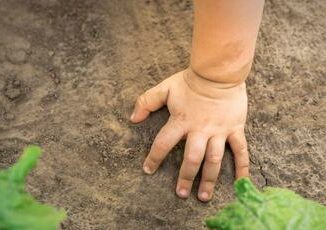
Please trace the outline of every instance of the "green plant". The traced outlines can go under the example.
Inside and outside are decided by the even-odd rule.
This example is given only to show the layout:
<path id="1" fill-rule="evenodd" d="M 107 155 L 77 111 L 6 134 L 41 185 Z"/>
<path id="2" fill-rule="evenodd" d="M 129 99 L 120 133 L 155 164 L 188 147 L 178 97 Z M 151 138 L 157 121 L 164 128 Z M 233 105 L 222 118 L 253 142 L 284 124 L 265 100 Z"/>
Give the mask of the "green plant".
<path id="1" fill-rule="evenodd" d="M 25 149 L 23 154 L 18 161 L 18 162 L 8 169 L 0 171 L 0 229 L 13 230 L 19 229 L 34 230 L 47 230 L 58 229 L 60 222 L 66 218 L 66 214 L 64 210 L 57 210 L 50 205 L 42 204 L 37 201 L 29 194 L 25 190 L 25 179 L 29 172 L 34 168 L 41 153 L 41 149 L 37 146 L 30 146 Z"/>
<path id="2" fill-rule="evenodd" d="M 236 201 L 228 205 L 214 216 L 206 220 L 207 227 L 211 229 L 232 230 L 240 229 L 243 230 L 262 230 L 266 229 L 271 230 L 322 230 L 326 229 L 326 207 L 317 203 L 303 198 L 292 191 L 285 189 L 268 187 L 262 192 L 258 191 L 248 178 L 241 178 L 235 182 Z"/>

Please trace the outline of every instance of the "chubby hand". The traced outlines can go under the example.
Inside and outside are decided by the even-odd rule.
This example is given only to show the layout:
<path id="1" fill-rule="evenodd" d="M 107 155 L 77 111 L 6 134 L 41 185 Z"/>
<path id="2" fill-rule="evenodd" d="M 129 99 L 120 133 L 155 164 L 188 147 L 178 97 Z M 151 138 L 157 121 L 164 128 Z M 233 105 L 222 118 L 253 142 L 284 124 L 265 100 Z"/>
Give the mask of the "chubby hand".
<path id="1" fill-rule="evenodd" d="M 203 161 L 202 175 L 199 187 L 198 198 L 205 202 L 211 199 L 220 169 L 226 141 L 229 143 L 234 154 L 236 174 L 237 178 L 244 176 L 248 176 L 249 159 L 244 131 L 247 111 L 247 96 L 245 83 L 227 88 L 223 88 L 223 84 L 216 83 L 205 79 L 197 75 L 191 69 L 186 69 L 168 78 L 156 86 L 148 90 L 142 95 L 138 97 L 134 111 L 131 117 L 131 121 L 135 123 L 141 122 L 148 117 L 150 113 L 157 110 L 166 104 L 170 114 L 170 116 L 167 122 L 158 133 L 144 162 L 143 169 L 147 174 L 153 174 L 157 169 L 169 152 L 182 138 L 186 137 L 186 142 L 183 162 L 180 169 L 176 190 L 177 195 L 182 198 L 187 198 L 190 193 L 194 180 Z"/>

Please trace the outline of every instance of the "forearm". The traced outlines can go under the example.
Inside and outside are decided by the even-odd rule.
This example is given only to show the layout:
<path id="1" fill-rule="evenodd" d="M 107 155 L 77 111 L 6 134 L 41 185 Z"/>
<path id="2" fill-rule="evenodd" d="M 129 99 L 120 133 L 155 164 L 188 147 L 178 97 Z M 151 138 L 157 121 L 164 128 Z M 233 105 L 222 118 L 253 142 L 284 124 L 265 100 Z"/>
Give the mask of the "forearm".
<path id="1" fill-rule="evenodd" d="M 263 10 L 264 0 L 194 0 L 194 14 L 195 14 L 193 35 L 191 61 L 191 67 L 193 71 L 202 77 L 214 82 L 223 83 L 230 86 L 242 83 L 247 76 L 250 70 L 254 54 L 256 40 Z"/>

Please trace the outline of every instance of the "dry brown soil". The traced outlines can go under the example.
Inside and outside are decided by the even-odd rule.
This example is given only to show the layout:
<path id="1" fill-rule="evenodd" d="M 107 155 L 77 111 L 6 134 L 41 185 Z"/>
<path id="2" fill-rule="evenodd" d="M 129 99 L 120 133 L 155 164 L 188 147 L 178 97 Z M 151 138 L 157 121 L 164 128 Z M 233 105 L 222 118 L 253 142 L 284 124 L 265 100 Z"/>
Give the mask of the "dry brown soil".
<path id="1" fill-rule="evenodd" d="M 183 143 L 174 149 L 158 172 L 152 176 L 145 176 L 140 168 L 155 135 L 169 115 L 165 109 L 153 114 L 144 124 L 132 125 L 128 120 L 136 96 L 168 76 L 188 66 L 192 24 L 192 2 L 183 0 L 126 0 L 1 0 L 0 5 L 0 168 L 4 168 L 13 163 L 27 144 L 36 143 L 42 146 L 44 154 L 37 168 L 28 179 L 28 190 L 40 200 L 65 208 L 69 217 L 62 225 L 62 229 L 200 229 L 204 228 L 202 220 L 234 198 L 232 187 L 234 177 L 232 155 L 226 150 L 222 169 L 213 199 L 208 205 L 197 201 L 195 188 L 189 200 L 179 200 L 174 193 L 175 183 L 183 152 Z M 248 81 L 249 109 L 246 134 L 249 141 L 252 178 L 261 188 L 267 185 L 290 188 L 302 195 L 325 204 L 326 178 L 326 126 L 325 76 L 326 72 L 326 0 L 267 0 L 257 47 L 254 65 Z"/>

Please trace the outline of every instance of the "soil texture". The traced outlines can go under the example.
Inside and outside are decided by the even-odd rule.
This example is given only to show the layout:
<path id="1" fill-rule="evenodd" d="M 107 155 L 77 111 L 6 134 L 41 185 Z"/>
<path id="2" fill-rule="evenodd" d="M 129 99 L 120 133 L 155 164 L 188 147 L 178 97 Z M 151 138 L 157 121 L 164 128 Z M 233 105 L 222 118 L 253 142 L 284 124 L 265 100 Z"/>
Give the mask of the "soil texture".
<path id="1" fill-rule="evenodd" d="M 14 162 L 27 144 L 37 143 L 45 150 L 37 167 L 28 179 L 28 190 L 38 199 L 66 209 L 69 217 L 62 225 L 62 229 L 204 229 L 203 219 L 234 199 L 233 191 L 234 171 L 232 155 L 227 147 L 223 161 L 222 168 L 212 201 L 205 205 L 196 199 L 196 186 L 188 200 L 180 200 L 175 194 L 175 184 L 183 154 L 184 142 L 175 147 L 156 174 L 149 177 L 142 172 L 142 163 L 156 134 L 169 117 L 166 109 L 153 113 L 147 121 L 138 125 L 132 125 L 128 119 L 137 95 L 176 72 L 186 68 L 189 64 L 193 6 L 191 0 L 133 0 L 129 1 L 109 0 L 9 0 L 0 2 L 0 168 L 5 168 Z M 306 197 L 325 204 L 326 178 L 326 89 L 325 85 L 326 67 L 326 1 L 266 0 L 264 15 L 258 40 L 254 65 L 248 80 L 249 112 L 246 131 L 250 152 L 252 178 L 258 186 L 277 186 L 289 188 Z"/>

